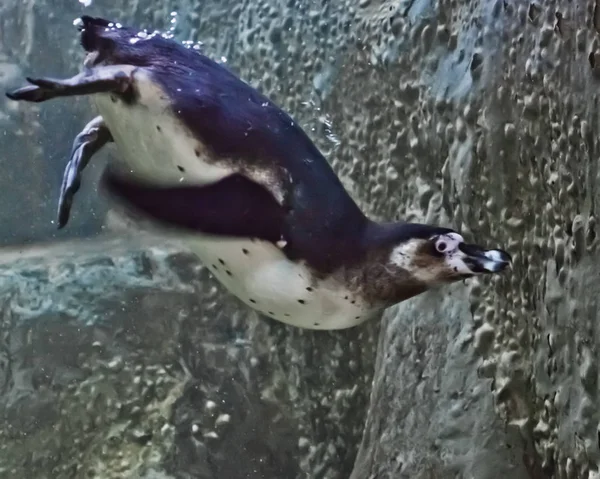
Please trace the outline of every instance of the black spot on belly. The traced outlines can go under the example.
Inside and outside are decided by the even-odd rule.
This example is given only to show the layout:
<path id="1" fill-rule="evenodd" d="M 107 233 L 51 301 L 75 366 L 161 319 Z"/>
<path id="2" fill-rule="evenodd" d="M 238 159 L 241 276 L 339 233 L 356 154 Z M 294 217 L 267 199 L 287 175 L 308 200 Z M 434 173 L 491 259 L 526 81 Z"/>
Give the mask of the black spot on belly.
<path id="1" fill-rule="evenodd" d="M 161 132 L 161 127 L 158 125 L 156 125 L 156 127 L 157 131 Z"/>
<path id="2" fill-rule="evenodd" d="M 347 300 L 350 298 L 347 296 L 345 296 L 344 299 Z"/>
<path id="3" fill-rule="evenodd" d="M 256 304 L 256 301 L 255 300 L 250 298 L 249 301 L 254 304 Z"/>
<path id="4" fill-rule="evenodd" d="M 220 258 L 217 260 L 223 265 L 227 264 L 225 262 L 225 261 Z"/>
<path id="5" fill-rule="evenodd" d="M 110 98 L 113 103 L 116 103 L 117 102 L 117 98 L 113 95 L 110 95 Z"/>
<path id="6" fill-rule="evenodd" d="M 301 304 L 305 304 L 305 300 L 300 299 L 297 301 Z"/>
<path id="7" fill-rule="evenodd" d="M 309 287 L 306 287 L 306 291 L 311 292 L 313 291 L 313 288 Z"/>
<path id="8" fill-rule="evenodd" d="M 181 172 L 185 172 L 185 170 L 182 166 L 178 165 L 177 166 L 178 170 Z"/>
<path id="9" fill-rule="evenodd" d="M 317 322 L 316 323 L 315 321 L 314 326 L 318 326 L 321 324 Z"/>
<path id="10" fill-rule="evenodd" d="M 212 268 L 216 270 L 219 268 L 214 264 L 212 264 Z"/>
<path id="11" fill-rule="evenodd" d="M 284 313 L 285 318 L 286 317 L 290 317 L 290 314 L 286 313 Z"/>
<path id="12" fill-rule="evenodd" d="M 267 313 L 270 315 L 274 315 L 274 312 L 270 311 Z"/>
<path id="13" fill-rule="evenodd" d="M 248 256 L 249 252 L 247 249 L 243 248 L 242 251 L 246 256 L 247 254 Z"/>
<path id="14" fill-rule="evenodd" d="M 353 300 L 352 299 L 351 304 L 355 304 L 356 302 L 357 301 Z"/>
<path id="15" fill-rule="evenodd" d="M 355 319 L 358 319 L 356 320 L 360 319 L 360 316 L 356 316 Z"/>
<path id="16" fill-rule="evenodd" d="M 226 270 L 226 274 L 230 276 L 233 276 L 232 272 L 228 270 Z"/>
<path id="17" fill-rule="evenodd" d="M 200 157 L 200 151 L 197 149 L 195 149 L 194 152 L 196 157 Z"/>

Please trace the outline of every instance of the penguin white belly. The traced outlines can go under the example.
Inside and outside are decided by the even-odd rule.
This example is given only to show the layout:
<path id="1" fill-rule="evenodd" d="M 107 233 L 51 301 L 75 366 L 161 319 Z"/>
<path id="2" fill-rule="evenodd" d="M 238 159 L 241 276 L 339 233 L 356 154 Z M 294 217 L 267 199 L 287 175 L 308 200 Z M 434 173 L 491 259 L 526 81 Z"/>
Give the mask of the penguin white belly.
<path id="1" fill-rule="evenodd" d="M 224 287 L 246 304 L 264 315 L 285 323 L 301 328 L 330 330 L 347 328 L 355 326 L 370 318 L 376 311 L 369 308 L 341 285 L 332 280 L 316 281 L 309 269 L 302 264 L 289 261 L 278 247 L 270 243 L 258 240 L 221 238 L 203 236 L 185 237 L 186 243 Z"/>
<path id="2" fill-rule="evenodd" d="M 265 315 L 296 327 L 328 330 L 348 328 L 359 324 L 370 318 L 376 311 L 363 303 L 360 299 L 333 280 L 317 281 L 305 266 L 288 260 L 278 247 L 268 242 L 197 235 L 185 235 L 184 240 L 203 263 L 225 287 L 247 305 Z M 184 126 L 175 116 L 166 95 L 148 76 L 143 70 L 137 70 L 135 74 L 137 98 L 133 104 L 126 104 L 121 100 L 108 94 L 94 94 L 95 103 L 108 128 L 119 151 L 114 160 L 137 177 L 164 186 L 192 184 L 199 185 L 211 184 L 236 172 L 230 163 L 214 157 Z M 276 198 L 280 196 L 276 189 L 271 189 Z"/>
<path id="3" fill-rule="evenodd" d="M 137 177 L 164 186 L 183 184 L 205 185 L 218 181 L 235 172 L 231 166 L 226 166 L 224 160 L 218 161 L 208 149 L 184 127 L 172 111 L 168 97 L 149 77 L 143 70 L 137 69 L 134 75 L 137 94 L 136 101 L 131 104 L 126 104 L 114 94 L 95 94 L 93 98 L 101 116 L 109 129 L 120 153 L 114 160 Z"/>

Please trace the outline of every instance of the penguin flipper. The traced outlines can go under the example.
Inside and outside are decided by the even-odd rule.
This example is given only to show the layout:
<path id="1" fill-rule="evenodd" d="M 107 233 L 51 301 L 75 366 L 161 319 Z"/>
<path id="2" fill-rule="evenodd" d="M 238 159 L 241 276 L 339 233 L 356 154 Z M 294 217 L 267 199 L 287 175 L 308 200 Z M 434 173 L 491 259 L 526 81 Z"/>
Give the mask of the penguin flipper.
<path id="1" fill-rule="evenodd" d="M 15 101 L 24 101 L 37 103 L 60 97 L 87 95 L 99 93 L 112 93 L 125 94 L 130 90 L 133 83 L 132 74 L 134 67 L 127 65 L 110 65 L 91 68 L 79 74 L 67 79 L 37 78 L 26 78 L 30 85 L 5 93 L 8 98 Z"/>
<path id="2" fill-rule="evenodd" d="M 146 184 L 120 174 L 108 167 L 103 172 L 100 185 L 101 189 L 126 208 L 141 214 L 153 222 L 172 230 L 218 236 L 261 239 L 275 243 L 281 239 L 285 217 L 285 212 L 268 190 L 261 185 L 240 174 L 233 174 L 217 182 L 208 185 L 156 186 Z"/>
<path id="3" fill-rule="evenodd" d="M 64 170 L 57 211 L 57 217 L 58 229 L 62 229 L 69 221 L 70 213 L 74 197 L 80 187 L 82 173 L 92 157 L 105 145 L 113 141 L 112 135 L 100 115 L 88 123 L 80 133 L 74 139 L 69 161 Z"/>

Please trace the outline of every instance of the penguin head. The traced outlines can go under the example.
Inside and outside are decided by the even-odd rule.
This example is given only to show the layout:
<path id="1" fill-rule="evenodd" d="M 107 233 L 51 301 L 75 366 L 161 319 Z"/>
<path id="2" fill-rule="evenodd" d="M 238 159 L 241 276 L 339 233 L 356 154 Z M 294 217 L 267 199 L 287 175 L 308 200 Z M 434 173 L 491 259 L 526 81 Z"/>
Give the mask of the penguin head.
<path id="1" fill-rule="evenodd" d="M 389 258 L 391 265 L 402 270 L 410 275 L 414 280 L 429 286 L 440 284 L 449 283 L 479 275 L 499 273 L 512 263 L 512 258 L 506 251 L 499 249 L 487 249 L 479 245 L 467 243 L 459 233 L 449 229 L 434 230 L 429 234 L 408 238 L 404 238 L 392 248 Z"/>

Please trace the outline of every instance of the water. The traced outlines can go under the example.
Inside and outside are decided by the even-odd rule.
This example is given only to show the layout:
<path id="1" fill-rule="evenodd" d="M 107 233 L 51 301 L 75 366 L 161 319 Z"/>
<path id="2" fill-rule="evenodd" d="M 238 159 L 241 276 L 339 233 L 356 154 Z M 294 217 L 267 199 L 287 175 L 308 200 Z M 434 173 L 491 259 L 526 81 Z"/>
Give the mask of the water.
<path id="1" fill-rule="evenodd" d="M 304 331 L 264 317 L 234 298 L 210 273 L 216 269 L 231 273 L 222 257 L 204 266 L 180 237 L 159 235 L 155 224 L 125 214 L 97 187 L 106 164 L 125 157 L 113 144 L 103 147 L 86 168 L 66 228 L 57 229 L 57 210 L 63 175 L 74 138 L 97 113 L 87 97 L 59 98 L 39 104 L 0 100 L 0 478 L 401 479 L 592 478 L 599 467 L 598 424 L 596 251 L 597 141 L 594 135 L 598 38 L 587 9 L 558 4 L 549 9 L 517 2 L 433 2 L 429 0 L 179 0 L 64 0 L 60 2 L 4 0 L 0 6 L 0 90 L 22 87 L 28 77 L 68 78 L 80 71 L 84 56 L 76 27 L 81 14 L 107 18 L 114 29 L 129 24 L 141 30 L 125 45 L 135 53 L 150 37 L 162 36 L 208 56 L 234 72 L 293 116 L 288 126 L 301 125 L 333 167 L 351 196 L 369 217 L 383 221 L 406 220 L 452 227 L 481 247 L 507 249 L 515 258 L 511 270 L 440 286 L 387 309 L 385 315 L 343 331 Z M 438 239 L 426 238 L 425 247 L 393 249 L 396 264 L 383 263 L 354 274 L 372 291 L 399 295 L 398 264 L 411 268 L 411 255 L 424 251 L 423 278 L 446 260 Z M 170 123 L 149 114 L 126 131 L 166 132 Z M 313 292 L 319 287 L 291 281 L 255 282 L 275 290 Z M 189 165 L 167 145 L 164 162 L 179 167 L 173 178 L 184 179 Z M 358 237 L 336 244 L 330 258 L 363 244 Z M 318 157 L 309 155 L 300 162 L 304 172 L 318 165 Z M 131 156 L 149 165 L 144 142 Z M 320 203 L 310 212 L 326 223 Z M 189 137 L 176 144 L 191 153 Z M 386 258 L 384 246 L 371 257 Z M 290 296 L 296 309 L 306 303 Z M 319 234 L 309 238 L 320 249 Z M 188 204 L 177 212 L 197 211 Z M 255 124 L 242 131 L 251 137 Z"/>
<path id="2" fill-rule="evenodd" d="M 86 97 L 31 104 L 0 100 L 2 132 L 0 143 L 3 181 L 0 240 L 5 247 L 0 256 L 1 329 L 0 352 L 0 407 L 3 424 L 0 434 L 0 477 L 72 478 L 77 477 L 301 478 L 306 477 L 347 478 L 359 443 L 374 355 L 374 327 L 334 334 L 305 332 L 262 318 L 232 298 L 182 245 L 133 229 L 96 187 L 106 160 L 119 153 L 110 145 L 94 157 L 86 170 L 66 228 L 57 230 L 56 211 L 62 175 L 74 137 L 95 114 Z M 174 39 L 230 67 L 290 111 L 328 156 L 334 156 L 340 143 L 334 119 L 296 59 L 289 58 L 282 44 L 260 54 L 267 44 L 251 44 L 246 34 L 266 35 L 270 28 L 240 4 L 202 3 L 168 6 L 141 1 L 133 13 L 129 5 L 112 2 L 70 1 L 57 7 L 39 2 L 34 10 L 13 1 L 0 15 L 5 40 L 0 51 L 0 80 L 3 90 L 23 86 L 25 76 L 69 77 L 79 69 L 84 55 L 76 43 L 78 14 L 98 15 Z M 312 55 L 334 57 L 340 45 L 325 45 L 315 36 Z M 309 28 L 316 14 L 299 9 L 293 20 L 300 30 Z M 273 25 L 291 20 L 291 11 L 283 11 Z M 292 70 L 274 77 L 275 62 Z M 292 96 L 290 86 L 300 88 Z"/>

